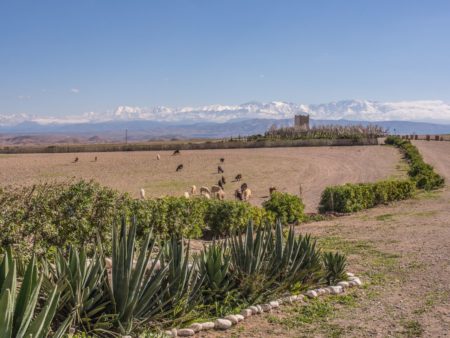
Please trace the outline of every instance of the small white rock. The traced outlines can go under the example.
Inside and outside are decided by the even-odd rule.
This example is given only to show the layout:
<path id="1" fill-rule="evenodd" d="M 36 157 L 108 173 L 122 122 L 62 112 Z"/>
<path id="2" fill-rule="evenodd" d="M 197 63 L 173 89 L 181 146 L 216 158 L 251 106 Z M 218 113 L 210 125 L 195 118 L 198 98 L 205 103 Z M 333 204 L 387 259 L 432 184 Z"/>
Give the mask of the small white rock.
<path id="1" fill-rule="evenodd" d="M 356 277 L 351 277 L 350 281 L 356 283 L 356 285 L 361 286 L 362 284 L 362 280 L 361 282 L 360 278 Z"/>
<path id="2" fill-rule="evenodd" d="M 186 337 L 195 335 L 195 331 L 193 329 L 185 328 L 186 329 L 181 329 L 177 330 L 177 335 L 180 337 Z"/>
<path id="3" fill-rule="evenodd" d="M 202 326 L 202 330 L 207 330 L 214 329 L 215 325 L 213 322 L 205 322 L 201 324 Z"/>
<path id="4" fill-rule="evenodd" d="M 261 306 L 262 305 L 256 305 L 256 306 L 258 310 L 257 314 L 258 313 L 262 313 L 263 311 L 263 310 Z"/>
<path id="5" fill-rule="evenodd" d="M 278 308 L 280 305 L 278 301 L 272 301 L 269 303 L 272 308 Z"/>
<path id="6" fill-rule="evenodd" d="M 270 311 L 272 308 L 271 304 L 264 304 L 262 305 L 261 306 L 263 311 L 266 312 Z"/>
<path id="7" fill-rule="evenodd" d="M 327 293 L 327 292 L 324 288 L 320 288 L 315 290 L 318 295 L 323 295 Z"/>
<path id="8" fill-rule="evenodd" d="M 310 290 L 306 292 L 305 295 L 310 298 L 316 298 L 318 295 L 316 291 L 314 290 Z"/>
<path id="9" fill-rule="evenodd" d="M 196 333 L 203 330 L 203 325 L 200 323 L 193 323 L 189 328 L 193 330 L 194 330 L 195 334 Z"/>
<path id="10" fill-rule="evenodd" d="M 230 328 L 231 328 L 232 324 L 233 323 L 229 320 L 220 318 L 218 320 L 217 318 L 215 322 L 214 323 L 214 328 L 220 330 L 226 330 Z"/>
<path id="11" fill-rule="evenodd" d="M 241 315 L 245 318 L 250 317 L 253 313 L 252 309 L 248 308 L 249 309 L 244 309 L 241 311 Z"/>
<path id="12" fill-rule="evenodd" d="M 342 293 L 343 291 L 343 290 L 342 286 L 332 286 L 330 287 L 332 291 L 331 290 L 331 294 L 335 295 L 338 294 Z"/>
<path id="13" fill-rule="evenodd" d="M 258 312 L 258 308 L 255 306 L 250 306 L 249 308 L 252 312 L 252 314 L 257 314 Z"/>
<path id="14" fill-rule="evenodd" d="M 243 315 L 241 314 L 237 314 L 235 315 L 239 322 L 243 321 L 245 319 Z"/>
<path id="15" fill-rule="evenodd" d="M 168 330 L 164 332 L 165 335 L 169 337 L 172 337 L 172 332 Z"/>
<path id="16" fill-rule="evenodd" d="M 239 321 L 235 315 L 229 315 L 224 318 L 228 320 L 234 325 L 237 324 Z"/>
<path id="17" fill-rule="evenodd" d="M 343 286 L 341 287 L 345 288 L 349 287 L 349 282 L 345 281 L 341 281 L 336 284 L 339 286 Z"/>
<path id="18" fill-rule="evenodd" d="M 285 301 L 285 300 L 281 298 L 276 300 L 279 304 L 280 305 L 282 305 Z"/>
<path id="19" fill-rule="evenodd" d="M 349 277 L 354 277 L 355 275 L 354 274 L 350 272 L 346 272 L 346 275 Z"/>

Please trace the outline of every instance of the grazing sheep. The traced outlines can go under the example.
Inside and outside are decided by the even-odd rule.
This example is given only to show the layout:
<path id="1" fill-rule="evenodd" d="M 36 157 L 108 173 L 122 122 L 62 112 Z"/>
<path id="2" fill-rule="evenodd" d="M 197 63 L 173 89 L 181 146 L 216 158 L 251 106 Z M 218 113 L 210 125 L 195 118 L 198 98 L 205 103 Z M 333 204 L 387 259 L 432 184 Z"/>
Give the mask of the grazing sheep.
<path id="1" fill-rule="evenodd" d="M 224 163 L 225 159 L 224 158 L 220 158 L 220 162 L 223 163 Z"/>
<path id="2" fill-rule="evenodd" d="M 235 179 L 236 181 L 240 181 L 242 178 L 242 174 L 237 174 L 239 175 L 236 175 Z"/>
<path id="3" fill-rule="evenodd" d="M 277 188 L 275 186 L 271 186 L 269 189 L 270 196 L 273 192 L 277 191 Z"/>
<path id="4" fill-rule="evenodd" d="M 225 192 L 222 190 L 221 190 L 217 192 L 215 196 L 217 199 L 223 201 L 225 198 Z"/>
<path id="5" fill-rule="evenodd" d="M 220 166 L 219 165 L 217 169 L 218 173 L 224 173 L 224 171 L 222 167 Z"/>
<path id="6" fill-rule="evenodd" d="M 223 184 L 221 180 L 219 180 L 217 185 L 221 187 L 223 190 Z"/>
<path id="7" fill-rule="evenodd" d="M 245 183 L 243 183 L 240 188 L 242 192 L 246 190 L 248 187 L 249 186 Z"/>
<path id="8" fill-rule="evenodd" d="M 237 200 L 242 200 L 242 193 L 240 189 L 236 189 L 234 195 Z"/>
<path id="9" fill-rule="evenodd" d="M 191 190 L 191 195 L 195 195 L 197 191 L 197 187 L 194 185 L 192 185 Z"/>
<path id="10" fill-rule="evenodd" d="M 185 198 L 189 198 L 190 197 L 189 192 L 184 192 L 184 196 Z"/>
<path id="11" fill-rule="evenodd" d="M 252 190 L 248 188 L 246 189 L 242 192 L 242 200 L 245 201 L 249 201 L 250 198 L 252 193 L 251 191 Z"/>
<path id="12" fill-rule="evenodd" d="M 141 199 L 145 199 L 145 191 L 142 187 L 140 190 L 140 197 Z"/>
<path id="13" fill-rule="evenodd" d="M 97 156 L 95 156 L 94 161 L 97 162 L 97 158 L 98 160 Z"/>
<path id="14" fill-rule="evenodd" d="M 211 193 L 213 196 L 219 191 L 223 189 L 221 187 L 217 185 L 213 185 L 211 188 Z"/>
<path id="15" fill-rule="evenodd" d="M 205 195 L 206 194 L 211 195 L 210 189 L 207 187 L 203 186 L 201 187 L 200 188 L 200 193 L 201 195 Z"/>
<path id="16" fill-rule="evenodd" d="M 223 175 L 221 179 L 222 183 L 222 184 L 226 184 L 226 181 L 224 176 Z"/>
<path id="17" fill-rule="evenodd" d="M 183 169 L 184 165 L 183 167 L 183 164 L 181 164 L 177 166 L 176 171 L 177 172 Z"/>
<path id="18" fill-rule="evenodd" d="M 75 163 L 79 161 L 79 158 L 77 156 L 74 160 L 74 164 Z"/>
<path id="19" fill-rule="evenodd" d="M 211 199 L 211 197 L 209 193 L 206 192 L 201 195 L 207 199 Z"/>
<path id="20" fill-rule="evenodd" d="M 156 156 L 157 160 L 160 160 L 160 154 L 157 154 L 157 158 Z"/>
<path id="21" fill-rule="evenodd" d="M 178 155 L 180 155 L 180 150 L 176 149 L 178 150 L 176 150 L 173 152 L 173 156 Z"/>

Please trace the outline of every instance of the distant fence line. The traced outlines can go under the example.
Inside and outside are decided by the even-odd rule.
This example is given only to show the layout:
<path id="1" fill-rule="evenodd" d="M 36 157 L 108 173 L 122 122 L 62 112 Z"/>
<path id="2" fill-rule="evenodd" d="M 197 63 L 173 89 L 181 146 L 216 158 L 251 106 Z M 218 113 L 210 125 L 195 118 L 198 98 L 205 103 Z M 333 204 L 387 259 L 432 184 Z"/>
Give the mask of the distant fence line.
<path id="1" fill-rule="evenodd" d="M 148 144 L 95 144 L 73 145 L 32 146 L 7 146 L 0 148 L 0 153 L 5 154 L 36 153 L 66 153 L 89 152 L 103 152 L 126 151 L 159 151 L 182 150 L 230 149 L 249 148 L 295 147 L 337 146 L 378 145 L 378 138 L 363 138 L 361 139 L 318 139 L 296 140 L 272 140 L 250 141 L 208 141 L 196 143 L 187 142 L 185 143 L 172 143 L 168 142 Z"/>

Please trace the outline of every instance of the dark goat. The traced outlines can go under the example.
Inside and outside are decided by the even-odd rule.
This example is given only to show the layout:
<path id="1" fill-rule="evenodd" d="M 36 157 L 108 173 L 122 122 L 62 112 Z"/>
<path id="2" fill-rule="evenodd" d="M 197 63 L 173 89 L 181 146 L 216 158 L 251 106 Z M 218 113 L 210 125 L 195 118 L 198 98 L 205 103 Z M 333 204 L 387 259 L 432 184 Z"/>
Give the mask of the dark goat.
<path id="1" fill-rule="evenodd" d="M 226 184 L 226 181 L 224 176 L 222 176 L 221 181 L 223 184 Z"/>
<path id="2" fill-rule="evenodd" d="M 235 179 L 236 181 L 240 181 L 242 179 L 242 175 L 241 174 L 237 174 L 239 175 L 236 175 Z"/>
<path id="3" fill-rule="evenodd" d="M 245 183 L 244 182 L 241 186 L 241 190 L 242 192 L 245 191 L 248 187 L 249 186 Z"/>
<path id="4" fill-rule="evenodd" d="M 243 198 L 242 196 L 242 192 L 238 189 L 236 189 L 235 192 L 235 197 L 237 200 L 241 200 L 241 202 Z"/>
<path id="5" fill-rule="evenodd" d="M 224 171 L 222 167 L 220 166 L 218 166 L 217 171 L 218 169 L 218 173 L 224 173 Z"/>
<path id="6" fill-rule="evenodd" d="M 223 189 L 223 184 L 221 180 L 218 181 L 218 186 Z"/>
<path id="7" fill-rule="evenodd" d="M 180 153 L 180 149 L 179 151 L 178 149 L 174 151 L 173 154 L 174 155 L 179 155 Z"/>
<path id="8" fill-rule="evenodd" d="M 77 156 L 74 160 L 74 164 L 75 163 L 79 161 L 79 158 Z"/>
<path id="9" fill-rule="evenodd" d="M 183 169 L 183 164 L 181 164 L 179 165 L 178 166 L 176 169 L 176 173 L 177 172 Z"/>
<path id="10" fill-rule="evenodd" d="M 224 158 L 220 158 L 220 162 L 223 163 L 224 163 L 225 159 Z"/>

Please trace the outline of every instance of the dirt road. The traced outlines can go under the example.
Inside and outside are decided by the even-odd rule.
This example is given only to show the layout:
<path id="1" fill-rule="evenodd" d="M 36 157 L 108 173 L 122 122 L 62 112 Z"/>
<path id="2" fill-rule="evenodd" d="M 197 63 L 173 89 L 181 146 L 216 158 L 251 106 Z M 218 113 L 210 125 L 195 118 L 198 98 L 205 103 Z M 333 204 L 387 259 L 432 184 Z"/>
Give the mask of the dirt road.
<path id="1" fill-rule="evenodd" d="M 325 186 L 350 182 L 366 182 L 401 174 L 397 167 L 401 157 L 394 148 L 382 146 L 355 146 L 353 147 L 317 147 L 214 150 L 182 151 L 180 156 L 172 156 L 172 152 L 160 152 L 161 160 L 156 160 L 157 152 L 134 152 L 53 154 L 0 155 L 0 185 L 17 184 L 29 184 L 40 181 L 76 177 L 96 180 L 102 184 L 131 193 L 134 197 L 138 197 L 139 188 L 145 188 L 147 197 L 157 197 L 168 194 L 180 196 L 194 184 L 198 187 L 205 185 L 210 186 L 217 183 L 223 174 L 217 174 L 217 166 L 222 165 L 227 182 L 225 189 L 228 198 L 233 198 L 233 192 L 241 183 L 231 182 L 238 173 L 243 174 L 243 179 L 253 191 L 253 203 L 258 204 L 268 197 L 269 186 L 276 186 L 279 190 L 296 194 L 302 189 L 302 195 L 308 211 L 313 212 L 317 207 L 321 193 Z M 185 167 L 179 172 L 174 171 L 180 163 Z M 224 158 L 225 162 L 220 165 L 219 158 Z M 78 161 L 74 163 L 76 156 Z"/>
<path id="2" fill-rule="evenodd" d="M 311 302 L 306 306 L 285 306 L 277 312 L 262 315 L 235 327 L 231 332 L 209 334 L 208 337 L 420 337 L 448 337 L 450 332 L 450 190 L 448 186 L 437 192 L 420 194 L 414 199 L 376 208 L 346 217 L 300 226 L 298 231 L 317 235 L 324 249 L 337 249 L 348 254 L 350 270 L 363 277 L 366 286 L 361 289 L 353 290 L 342 296 L 334 296 Z M 450 142 L 430 142 L 420 141 L 415 143 L 428 162 L 450 181 Z"/>

